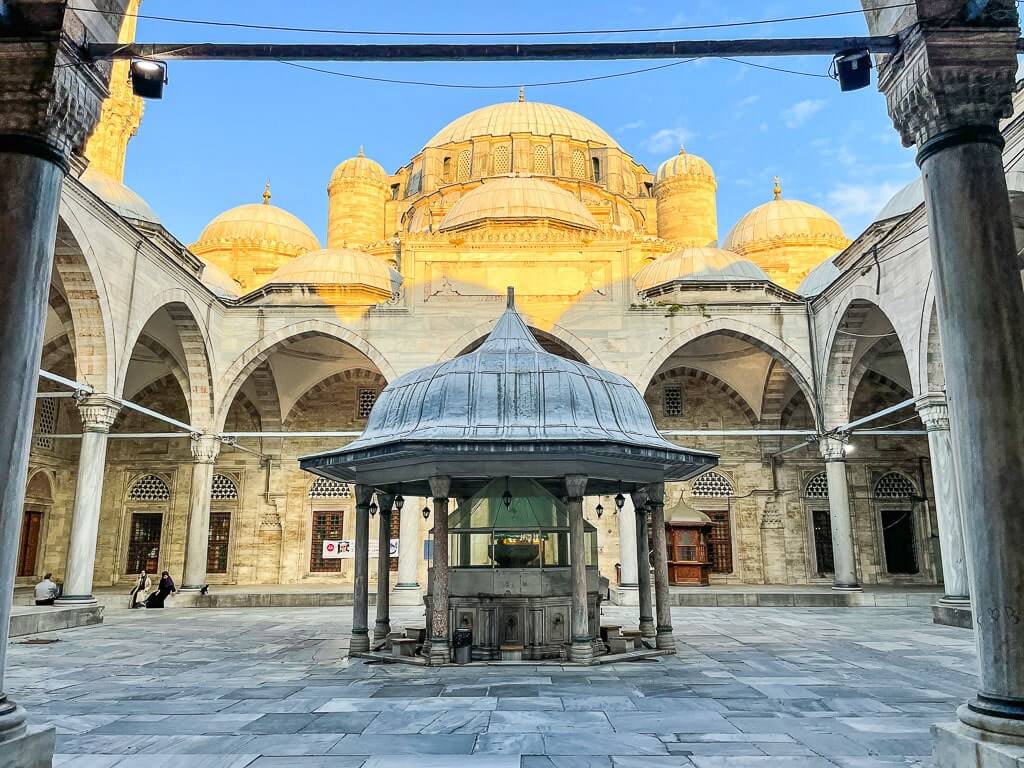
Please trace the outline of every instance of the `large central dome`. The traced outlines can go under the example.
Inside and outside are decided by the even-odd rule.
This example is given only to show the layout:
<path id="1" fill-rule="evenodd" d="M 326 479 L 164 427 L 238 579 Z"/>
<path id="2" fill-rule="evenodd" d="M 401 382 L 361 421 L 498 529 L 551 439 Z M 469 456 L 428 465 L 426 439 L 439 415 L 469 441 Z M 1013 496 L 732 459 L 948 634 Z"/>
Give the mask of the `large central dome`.
<path id="1" fill-rule="evenodd" d="M 462 116 L 447 125 L 428 142 L 425 148 L 438 147 L 453 143 L 468 141 L 477 136 L 506 136 L 515 133 L 526 133 L 540 136 L 563 135 L 578 140 L 618 148 L 617 142 L 607 133 L 592 121 L 570 110 L 557 106 L 538 102 L 520 101 L 487 106 Z"/>

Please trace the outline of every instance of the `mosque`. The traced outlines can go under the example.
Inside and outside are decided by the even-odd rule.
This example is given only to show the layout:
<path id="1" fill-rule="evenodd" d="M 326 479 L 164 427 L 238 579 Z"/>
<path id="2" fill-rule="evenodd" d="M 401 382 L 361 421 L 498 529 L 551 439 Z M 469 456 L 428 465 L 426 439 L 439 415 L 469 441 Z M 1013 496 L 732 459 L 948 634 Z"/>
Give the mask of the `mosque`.
<path id="1" fill-rule="evenodd" d="M 361 151 L 325 175 L 330 220 L 323 240 L 267 190 L 237 190 L 241 205 L 216 215 L 190 246 L 179 242 L 142 198 L 122 183 L 126 149 L 143 116 L 118 63 L 87 158 L 64 183 L 42 361 L 42 369 L 17 574 L 24 585 L 53 570 L 70 600 L 89 600 L 94 589 L 126 584 L 139 570 L 167 570 L 187 585 L 352 585 L 352 560 L 338 556 L 353 537 L 355 495 L 349 486 L 300 472 L 297 458 L 345 445 L 360 435 L 381 389 L 401 374 L 476 350 L 501 313 L 508 285 L 536 340 L 549 352 L 619 374 L 637 386 L 667 439 L 721 455 L 716 469 L 667 489 L 669 562 L 677 585 L 939 585 L 953 602 L 968 597 L 959 504 L 955 490 L 922 187 L 918 180 L 897 195 L 863 233 L 846 233 L 832 216 L 765 179 L 765 201 L 726 230 L 717 219 L 717 180 L 711 162 L 682 148 L 651 172 L 602 128 L 574 111 L 524 98 L 471 111 L 442 127 L 393 174 Z M 427 500 L 410 500 L 391 522 L 396 591 L 413 604 L 421 600 L 429 553 Z M 597 529 L 599 568 L 624 600 L 637 583 L 637 563 L 624 544 L 636 535 L 611 500 L 588 500 L 587 519 Z M 1003 125 L 1011 196 L 1022 190 L 1019 148 L 1024 121 L 1017 116 Z M 834 430 L 902 403 L 905 407 L 851 432 Z M 75 400 L 54 376 L 78 383 Z"/>

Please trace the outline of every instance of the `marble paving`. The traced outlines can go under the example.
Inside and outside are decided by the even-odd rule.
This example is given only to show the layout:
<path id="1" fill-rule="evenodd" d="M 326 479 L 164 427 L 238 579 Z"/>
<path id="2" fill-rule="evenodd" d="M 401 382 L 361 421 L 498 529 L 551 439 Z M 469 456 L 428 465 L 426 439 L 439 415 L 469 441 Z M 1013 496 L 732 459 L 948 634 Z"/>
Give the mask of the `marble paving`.
<path id="1" fill-rule="evenodd" d="M 953 719 L 956 706 L 973 692 L 975 661 L 971 631 L 931 624 L 927 608 L 796 609 L 674 608 L 678 657 L 589 668 L 548 665 L 428 669 L 345 660 L 351 608 L 283 609 L 109 611 L 105 625 L 66 630 L 46 636 L 60 641 L 46 646 L 11 642 L 6 690 L 28 709 L 34 724 L 53 723 L 58 729 L 56 766 L 71 768 L 393 768 L 672 768 L 888 768 L 931 765 L 929 725 Z M 629 609 L 608 607 L 604 621 L 636 626 Z M 423 621 L 410 609 L 395 612 L 395 625 Z"/>

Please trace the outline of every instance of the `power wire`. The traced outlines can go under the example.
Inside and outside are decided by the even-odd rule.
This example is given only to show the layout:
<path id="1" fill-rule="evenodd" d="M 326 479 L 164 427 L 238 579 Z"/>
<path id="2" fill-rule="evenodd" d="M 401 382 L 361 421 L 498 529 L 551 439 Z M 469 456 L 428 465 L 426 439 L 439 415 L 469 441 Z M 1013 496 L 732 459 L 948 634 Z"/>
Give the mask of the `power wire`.
<path id="1" fill-rule="evenodd" d="M 723 56 L 718 58 L 724 60 L 741 64 L 751 67 L 789 74 L 810 77 L 831 79 L 829 75 L 783 68 L 756 63 L 730 57 Z"/>

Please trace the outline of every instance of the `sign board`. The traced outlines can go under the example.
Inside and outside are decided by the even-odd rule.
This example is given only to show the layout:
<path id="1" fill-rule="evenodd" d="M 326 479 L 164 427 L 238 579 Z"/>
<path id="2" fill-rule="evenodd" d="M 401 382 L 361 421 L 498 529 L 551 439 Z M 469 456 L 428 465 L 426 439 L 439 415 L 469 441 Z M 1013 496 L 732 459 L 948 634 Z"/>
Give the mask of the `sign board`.
<path id="1" fill-rule="evenodd" d="M 322 543 L 322 559 L 353 559 L 355 552 L 355 540 L 328 540 L 324 539 Z M 368 557 L 373 558 L 379 557 L 379 542 L 375 539 L 368 542 Z M 399 538 L 392 538 L 389 544 L 389 557 L 396 558 L 399 552 Z"/>

